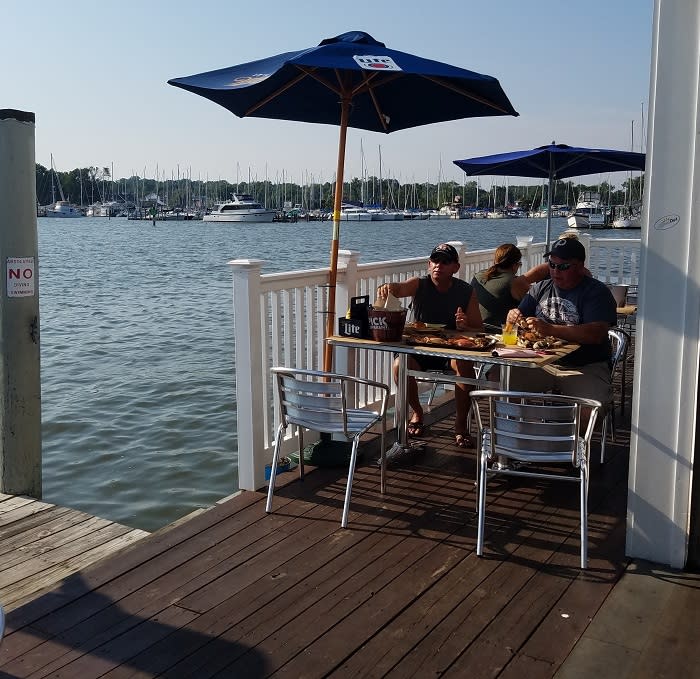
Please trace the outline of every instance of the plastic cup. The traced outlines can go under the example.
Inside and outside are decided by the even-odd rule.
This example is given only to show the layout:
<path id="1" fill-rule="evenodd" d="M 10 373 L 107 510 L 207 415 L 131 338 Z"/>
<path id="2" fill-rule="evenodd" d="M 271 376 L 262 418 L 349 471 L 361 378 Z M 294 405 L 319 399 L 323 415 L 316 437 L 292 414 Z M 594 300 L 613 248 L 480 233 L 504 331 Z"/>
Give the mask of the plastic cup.
<path id="1" fill-rule="evenodd" d="M 502 341 L 504 345 L 509 346 L 515 345 L 517 342 L 517 333 L 515 325 L 502 325 Z"/>

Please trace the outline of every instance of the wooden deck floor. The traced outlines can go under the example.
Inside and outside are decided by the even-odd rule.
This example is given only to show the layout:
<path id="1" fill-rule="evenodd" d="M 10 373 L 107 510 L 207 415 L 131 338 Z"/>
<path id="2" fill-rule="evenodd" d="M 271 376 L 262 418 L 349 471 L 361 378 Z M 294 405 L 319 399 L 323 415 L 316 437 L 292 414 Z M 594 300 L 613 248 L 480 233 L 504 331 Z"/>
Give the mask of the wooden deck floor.
<path id="1" fill-rule="evenodd" d="M 579 570 L 577 493 L 572 486 L 505 480 L 490 494 L 486 558 L 475 557 L 475 453 L 453 447 L 450 418 L 430 426 L 425 453 L 413 464 L 390 471 L 388 494 L 379 496 L 377 467 L 368 463 L 357 471 L 349 529 L 340 530 L 344 475 L 343 470 L 317 469 L 302 483 L 292 480 L 276 496 L 274 514 L 265 515 L 263 493 L 245 492 L 178 525 L 150 535 L 121 552 L 63 580 L 59 586 L 11 612 L 0 656 L 0 671 L 11 677 L 284 677 L 358 676 L 551 677 L 558 670 L 627 566 L 624 550 L 627 455 L 627 432 L 621 429 L 604 468 L 594 464 L 590 493 L 590 568 Z"/>
<path id="2" fill-rule="evenodd" d="M 81 511 L 57 506 L 30 498 L 0 494 L 0 603 L 9 611 L 34 598 L 42 591 L 51 588 L 68 576 L 146 536 L 147 532 L 88 515 Z"/>

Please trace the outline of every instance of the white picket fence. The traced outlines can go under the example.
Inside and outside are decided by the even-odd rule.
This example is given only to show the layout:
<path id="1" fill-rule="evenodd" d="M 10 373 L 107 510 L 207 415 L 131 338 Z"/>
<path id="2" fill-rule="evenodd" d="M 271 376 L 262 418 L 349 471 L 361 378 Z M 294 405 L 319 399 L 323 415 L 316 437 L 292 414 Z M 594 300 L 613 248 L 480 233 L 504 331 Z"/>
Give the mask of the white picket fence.
<path id="1" fill-rule="evenodd" d="M 238 447 L 238 476 L 240 489 L 254 490 L 265 485 L 264 468 L 270 461 L 274 437 L 279 421 L 269 368 L 275 366 L 320 369 L 322 364 L 327 294 L 327 268 L 270 274 L 262 274 L 263 260 L 234 260 L 229 262 L 233 275 L 233 285 L 236 416 Z M 353 296 L 366 295 L 373 301 L 378 287 L 384 282 L 399 281 L 426 273 L 426 257 L 359 264 L 360 253 L 342 250 L 339 255 L 338 278 L 336 292 L 336 317 L 344 316 Z M 640 239 L 591 238 L 589 234 L 579 234 L 587 250 L 587 265 L 595 277 L 606 282 L 618 284 L 636 284 L 638 279 Z M 351 351 L 337 348 L 334 357 L 334 370 L 391 384 L 391 356 L 385 352 Z M 476 272 L 488 267 L 493 261 L 494 250 L 467 251 L 463 243 L 453 242 L 460 254 L 460 277 L 469 281 Z M 520 248 L 523 253 L 523 271 L 542 262 L 544 243 L 534 243 Z M 356 393 L 356 403 L 360 407 L 371 404 L 375 396 L 372 392 Z M 289 433 L 285 439 L 283 452 L 296 451 L 297 439 Z M 313 442 L 314 438 L 305 436 L 305 442 Z"/>

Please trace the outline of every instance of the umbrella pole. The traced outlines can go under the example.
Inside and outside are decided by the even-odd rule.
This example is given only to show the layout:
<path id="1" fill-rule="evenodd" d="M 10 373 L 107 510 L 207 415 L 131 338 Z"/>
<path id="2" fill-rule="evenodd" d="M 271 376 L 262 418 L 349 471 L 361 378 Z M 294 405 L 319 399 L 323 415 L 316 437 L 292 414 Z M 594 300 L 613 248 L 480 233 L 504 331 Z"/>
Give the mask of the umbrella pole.
<path id="1" fill-rule="evenodd" d="M 350 106 L 350 98 L 343 97 L 341 101 L 341 116 L 335 189 L 333 211 L 333 230 L 331 243 L 328 288 L 328 303 L 326 315 L 326 337 L 334 335 L 337 272 L 340 228 L 340 213 L 342 202 L 346 140 Z M 332 371 L 333 361 L 333 347 L 327 343 L 324 346 L 324 356 L 323 367 L 324 371 Z"/>

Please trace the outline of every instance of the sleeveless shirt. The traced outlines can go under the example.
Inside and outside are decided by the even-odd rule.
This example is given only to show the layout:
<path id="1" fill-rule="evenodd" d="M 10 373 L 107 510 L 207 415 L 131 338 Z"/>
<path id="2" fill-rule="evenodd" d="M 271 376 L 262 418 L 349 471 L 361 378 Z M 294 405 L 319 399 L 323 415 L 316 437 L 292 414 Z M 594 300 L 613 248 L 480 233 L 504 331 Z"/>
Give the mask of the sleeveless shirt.
<path id="1" fill-rule="evenodd" d="M 451 287 L 445 292 L 439 292 L 429 276 L 424 276 L 419 279 L 419 285 L 413 300 L 414 320 L 429 323 L 439 323 L 446 324 L 447 329 L 456 329 L 455 314 L 460 306 L 466 314 L 472 292 L 472 287 L 466 281 L 453 277 Z"/>
<path id="2" fill-rule="evenodd" d="M 485 280 L 486 271 L 481 271 L 476 274 L 472 280 L 471 284 L 478 299 L 482 320 L 486 323 L 499 326 L 505 323 L 507 314 L 509 310 L 518 306 L 519 301 L 511 295 L 511 285 L 514 275 L 511 271 L 500 271 L 489 280 Z"/>

